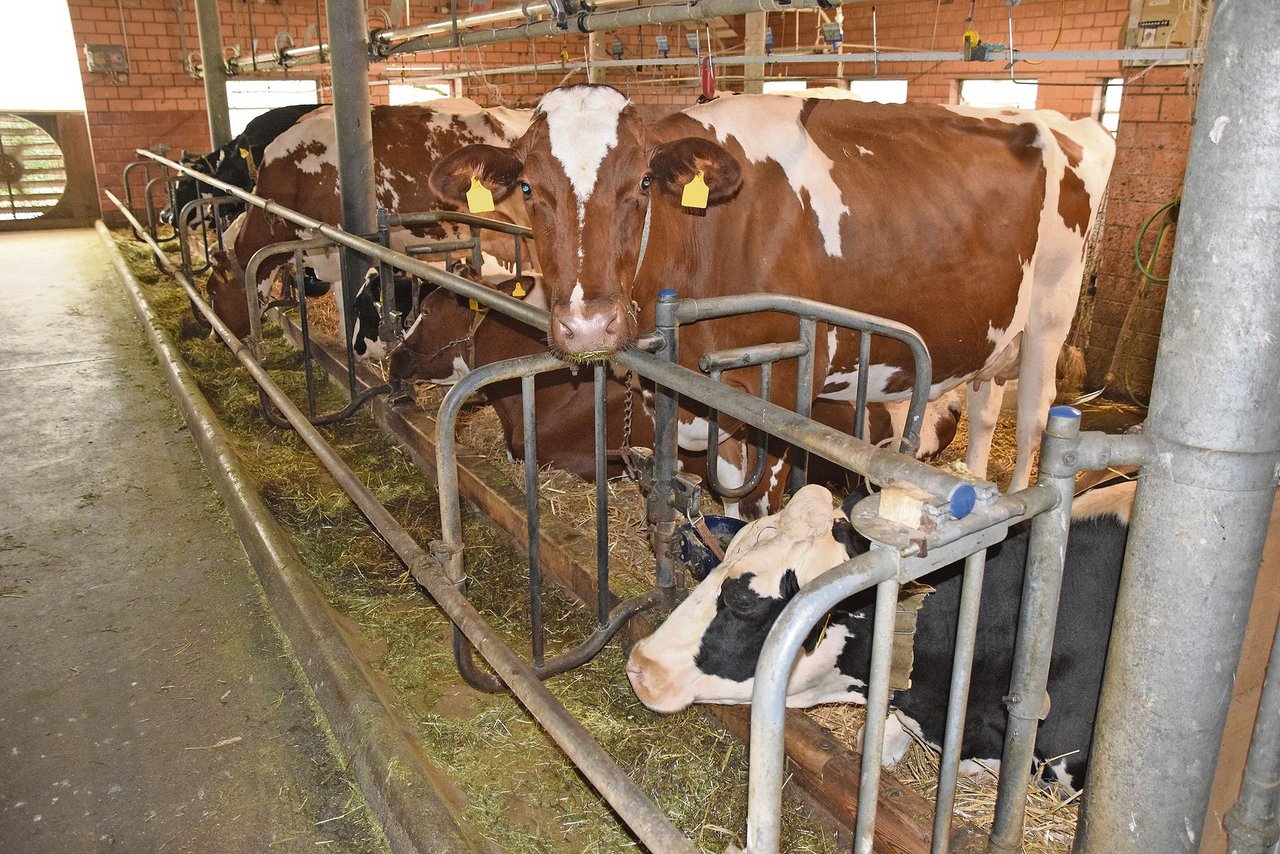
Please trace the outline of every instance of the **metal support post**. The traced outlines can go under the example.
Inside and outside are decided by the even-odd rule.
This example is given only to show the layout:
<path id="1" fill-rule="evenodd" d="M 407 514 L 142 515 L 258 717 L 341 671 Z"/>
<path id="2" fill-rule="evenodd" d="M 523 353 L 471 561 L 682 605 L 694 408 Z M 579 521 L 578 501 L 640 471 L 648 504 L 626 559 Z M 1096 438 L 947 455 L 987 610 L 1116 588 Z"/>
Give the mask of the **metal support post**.
<path id="1" fill-rule="evenodd" d="M 1227 0 L 1216 5 L 1197 106 L 1176 247 L 1146 429 L 1153 452 L 1141 471 L 1075 849 L 1089 854 L 1172 853 L 1198 851 L 1237 664 L 1274 496 L 1280 451 L 1280 290 L 1279 184 L 1275 179 L 1280 162 L 1280 47 L 1272 36 L 1280 26 L 1280 6 L 1267 0 Z"/>
<path id="2" fill-rule="evenodd" d="M 674 560 L 670 550 L 676 523 L 676 514 L 672 503 L 677 452 L 678 400 L 675 390 L 658 385 L 655 389 L 654 410 L 655 433 L 654 442 L 655 465 L 654 480 L 648 499 L 648 518 L 656 563 L 657 587 L 671 589 L 677 585 Z M 659 355 L 674 364 L 678 363 L 676 315 L 677 295 L 675 290 L 661 290 L 656 309 L 656 330 L 663 337 L 664 347 Z"/>
<path id="3" fill-rule="evenodd" d="M 227 77 L 220 26 L 218 0 L 195 0 L 198 33 L 201 50 L 202 69 L 212 150 L 216 150 L 232 141 L 226 85 Z"/>
<path id="4" fill-rule="evenodd" d="M 349 233 L 368 237 L 376 233 L 377 225 L 369 83 L 369 40 L 366 0 L 326 0 L 333 87 L 333 117 L 336 135 L 343 229 Z M 356 296 L 370 264 L 369 260 L 344 248 L 341 252 L 342 292 L 347 343 L 349 383 L 354 392 L 355 385 L 354 356 L 350 350 L 355 321 L 354 306 Z M 384 292 L 390 292 L 393 283 L 384 283 Z"/>
<path id="5" fill-rule="evenodd" d="M 1225 818 L 1224 823 L 1229 834 L 1229 854 L 1267 854 L 1280 840 L 1280 821 L 1277 817 L 1277 792 L 1280 788 L 1280 630 L 1273 645 L 1239 798 Z"/>
<path id="6" fill-rule="evenodd" d="M 1049 664 L 1054 639 L 1074 488 L 1077 458 L 1075 450 L 1080 424 L 1080 412 L 1070 407 L 1060 406 L 1051 408 L 1043 436 L 1037 484 L 1047 486 L 1058 494 L 1055 506 L 1032 519 L 1028 548 L 1027 565 L 1008 702 L 1009 712 L 995 813 L 988 851 L 992 854 L 1017 854 L 1021 852 L 1027 784 L 1031 774 L 1038 723 L 1044 711 Z"/>
<path id="7" fill-rule="evenodd" d="M 748 56 L 761 57 L 765 55 L 765 35 L 768 12 L 750 12 L 745 15 L 745 33 L 744 54 Z M 743 73 L 744 77 L 743 90 L 744 94 L 763 94 L 764 65 L 752 63 L 744 66 Z"/>

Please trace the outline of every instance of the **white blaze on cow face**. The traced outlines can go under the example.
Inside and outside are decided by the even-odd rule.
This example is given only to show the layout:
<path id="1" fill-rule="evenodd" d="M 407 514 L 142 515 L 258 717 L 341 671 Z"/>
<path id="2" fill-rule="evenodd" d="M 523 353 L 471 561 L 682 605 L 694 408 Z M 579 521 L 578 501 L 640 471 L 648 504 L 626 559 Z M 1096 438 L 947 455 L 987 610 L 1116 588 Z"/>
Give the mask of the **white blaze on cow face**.
<path id="1" fill-rule="evenodd" d="M 735 536 L 721 564 L 696 588 L 657 631 L 634 647 L 626 670 L 639 699 L 655 711 L 675 712 L 694 702 L 732 704 L 750 701 L 756 660 L 769 628 L 794 591 L 822 572 L 847 560 L 847 550 L 832 536 L 832 525 L 843 516 L 833 509 L 831 493 L 824 487 L 810 484 L 799 491 L 781 513 L 751 522 Z M 832 695 L 848 700 L 856 681 L 841 675 L 836 666 L 837 650 L 843 645 L 845 628 L 835 626 L 813 652 L 798 657 L 788 692 L 788 705 L 810 704 Z"/>
<path id="2" fill-rule="evenodd" d="M 570 300 L 571 309 L 578 314 L 582 311 L 584 291 L 581 282 L 581 270 L 584 257 L 584 234 L 587 204 L 594 190 L 601 165 L 608 153 L 618 143 L 618 124 L 621 112 L 630 101 L 617 90 L 605 87 L 572 87 L 552 91 L 541 99 L 538 110 L 546 118 L 551 154 L 560 165 L 569 181 L 576 202 L 577 224 L 576 250 L 577 268 Z"/>
<path id="3" fill-rule="evenodd" d="M 805 100 L 786 96 L 745 95 L 737 98 L 724 98 L 683 111 L 689 116 L 714 132 L 721 145 L 732 135 L 750 162 L 760 163 L 770 158 L 780 165 L 797 197 L 803 201 L 805 193 L 817 219 L 825 250 L 831 257 L 843 257 L 841 242 L 841 219 L 850 212 L 832 175 L 834 163 L 812 139 L 801 121 Z"/>

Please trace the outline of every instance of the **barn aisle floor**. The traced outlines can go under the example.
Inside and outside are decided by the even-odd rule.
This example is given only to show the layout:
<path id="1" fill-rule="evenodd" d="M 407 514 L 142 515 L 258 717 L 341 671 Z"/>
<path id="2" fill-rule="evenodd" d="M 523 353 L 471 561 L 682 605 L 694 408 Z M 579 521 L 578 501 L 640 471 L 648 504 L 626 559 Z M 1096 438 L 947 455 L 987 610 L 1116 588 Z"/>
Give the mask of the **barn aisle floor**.
<path id="1" fill-rule="evenodd" d="M 94 230 L 0 235 L 0 335 L 0 439 L 7 479 L 0 500 L 0 851 L 127 851 L 377 851 L 384 845 L 352 783 L 333 754 L 278 634 L 245 554 L 206 475 Z"/>

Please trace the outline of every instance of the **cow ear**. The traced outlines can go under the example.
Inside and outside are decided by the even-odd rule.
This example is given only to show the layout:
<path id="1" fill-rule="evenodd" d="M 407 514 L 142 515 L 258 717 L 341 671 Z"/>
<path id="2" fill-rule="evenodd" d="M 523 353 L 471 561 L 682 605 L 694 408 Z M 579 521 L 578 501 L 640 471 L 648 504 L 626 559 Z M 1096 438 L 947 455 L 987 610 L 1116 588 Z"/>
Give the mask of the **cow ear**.
<path id="1" fill-rule="evenodd" d="M 698 137 L 688 137 L 659 145 L 650 160 L 650 175 L 660 190 L 680 199 L 685 188 L 700 172 L 708 189 L 708 205 L 717 205 L 728 201 L 735 197 L 742 185 L 742 174 L 740 165 L 736 159 L 716 143 Z"/>
<path id="2" fill-rule="evenodd" d="M 523 165 L 513 151 L 491 145 L 475 144 L 458 149 L 439 162 L 430 173 L 429 184 L 432 192 L 444 202 L 455 207 L 463 207 L 466 202 L 466 193 L 471 187 L 473 177 L 492 193 L 495 202 L 500 202 L 512 193 Z"/>

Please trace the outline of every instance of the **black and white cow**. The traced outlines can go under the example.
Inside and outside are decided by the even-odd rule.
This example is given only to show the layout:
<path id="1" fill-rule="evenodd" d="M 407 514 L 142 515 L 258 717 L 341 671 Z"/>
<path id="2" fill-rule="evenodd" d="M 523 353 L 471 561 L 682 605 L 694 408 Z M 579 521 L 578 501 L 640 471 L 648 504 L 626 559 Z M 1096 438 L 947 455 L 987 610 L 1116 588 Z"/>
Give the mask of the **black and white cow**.
<path id="1" fill-rule="evenodd" d="M 211 176 L 244 190 L 252 190 L 256 180 L 257 167 L 261 164 L 266 146 L 298 122 L 300 118 L 319 107 L 315 104 L 302 104 L 274 108 L 250 120 L 244 131 L 219 149 L 205 155 L 189 155 L 184 153 L 183 162 L 200 173 Z M 172 204 L 161 212 L 161 221 L 172 225 L 184 206 L 200 196 L 222 194 L 191 178 L 183 178 L 176 183 Z M 244 203 L 237 202 L 225 210 L 233 217 L 244 210 Z"/>
<path id="2" fill-rule="evenodd" d="M 797 493 L 781 513 L 752 522 L 735 537 L 721 565 L 699 584 L 656 632 L 634 646 L 626 672 L 640 701 L 656 711 L 675 712 L 695 702 L 734 704 L 750 702 L 756 663 L 767 633 L 790 598 L 821 573 L 867 548 L 825 488 L 809 485 Z M 1046 778 L 1076 789 L 1083 783 L 1119 581 L 1134 486 L 1132 482 L 1087 493 L 1075 501 L 1048 684 L 1050 708 L 1038 731 L 1037 758 L 1051 761 Z M 988 553 L 962 756 L 998 771 L 1006 724 L 1003 697 L 1008 693 L 1029 535 L 1023 525 Z M 886 732 L 885 765 L 896 764 L 910 744 L 904 727 L 935 747 L 942 742 L 964 562 L 958 562 L 922 579 L 935 588 L 918 612 L 911 688 L 891 696 L 892 714 Z M 788 689 L 788 706 L 802 707 L 829 702 L 865 703 L 874 616 L 874 590 L 868 590 L 834 608 L 824 633 L 812 635 L 796 662 Z M 974 774 L 983 766 L 967 762 L 961 769 Z"/>

